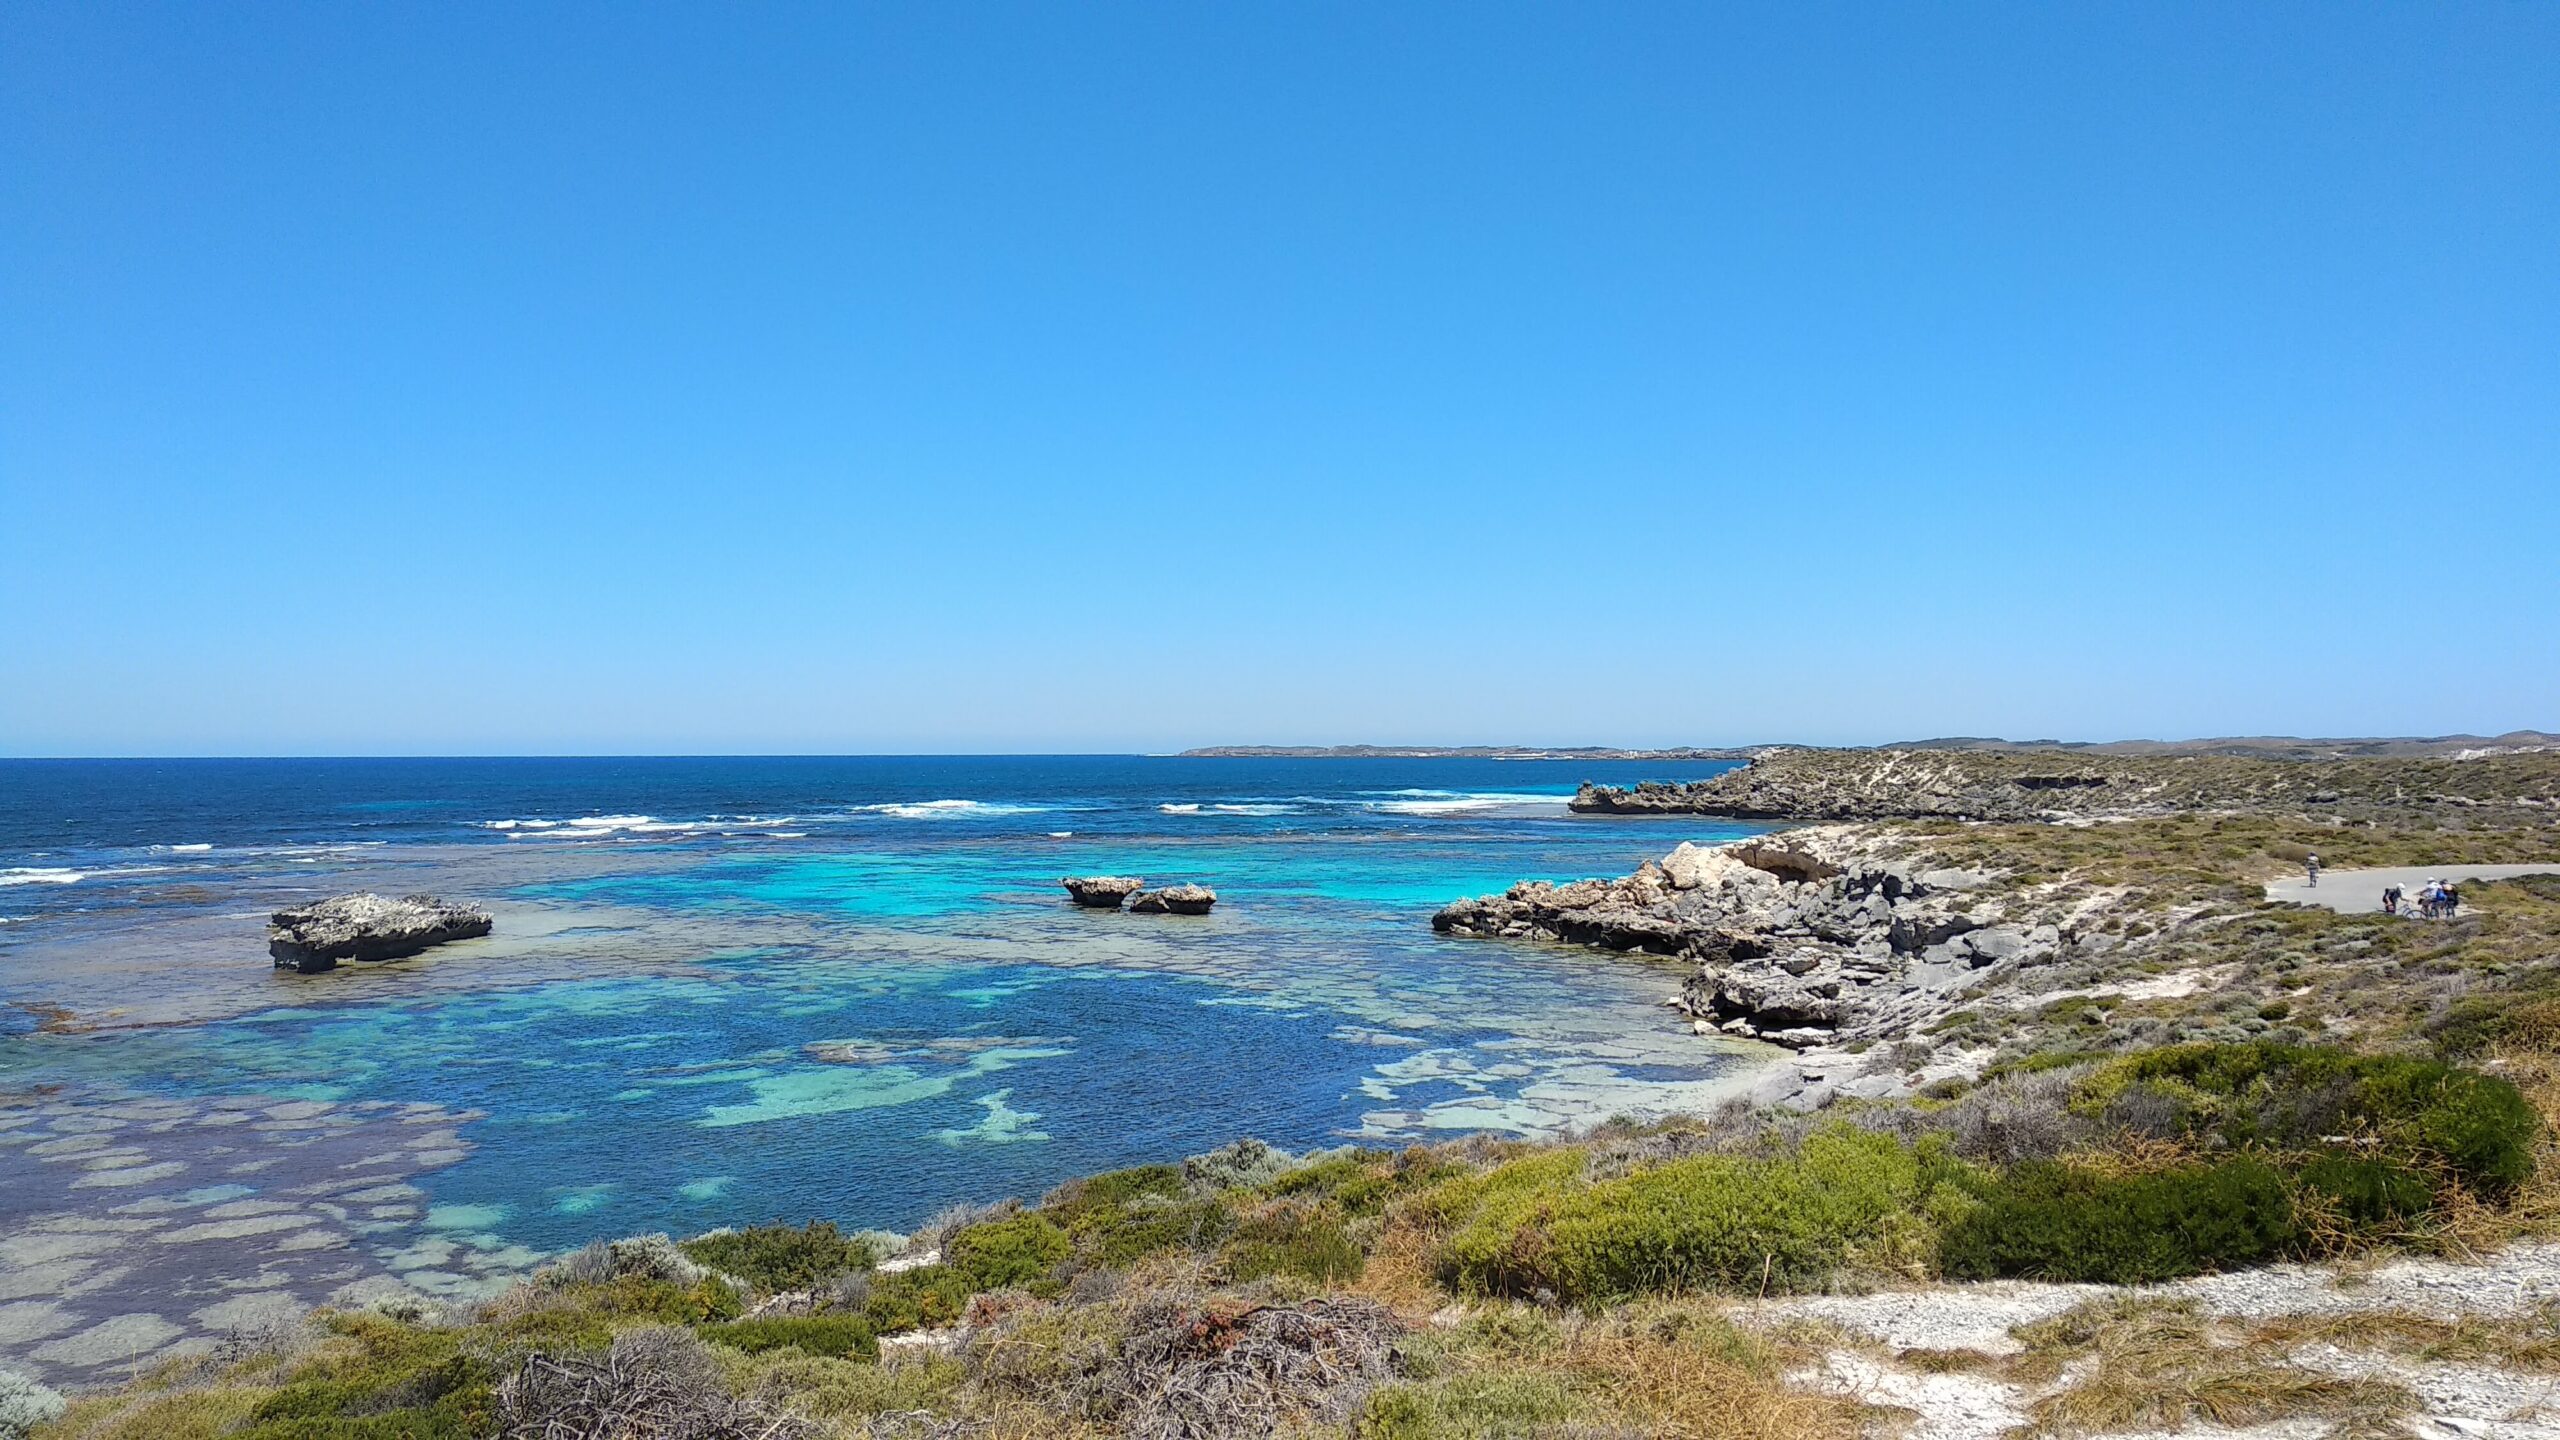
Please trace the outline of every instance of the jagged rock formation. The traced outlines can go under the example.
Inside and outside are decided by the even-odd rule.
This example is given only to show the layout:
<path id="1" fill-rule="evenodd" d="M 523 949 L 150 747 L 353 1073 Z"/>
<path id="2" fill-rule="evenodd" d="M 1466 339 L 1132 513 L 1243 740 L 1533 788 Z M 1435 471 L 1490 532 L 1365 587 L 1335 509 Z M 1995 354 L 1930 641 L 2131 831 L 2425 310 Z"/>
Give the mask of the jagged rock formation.
<path id="1" fill-rule="evenodd" d="M 1157 889 L 1138 891 L 1128 899 L 1128 910 L 1140 913 L 1169 913 L 1189 915 L 1206 915 L 1217 901 L 1216 893 L 1210 888 L 1195 884 L 1178 884 Z"/>
<path id="2" fill-rule="evenodd" d="M 2038 901 L 1990 888 L 1995 877 L 1974 871 L 1915 867 L 1870 833 L 1837 828 L 1787 832 L 1708 849 L 1687 843 L 1623 879 L 1517 885 L 1503 895 L 1456 902 L 1434 916 L 1434 929 L 1460 935 L 1551 939 L 1696 961 L 1680 1002 L 1704 1027 L 1802 1049 L 1912 1032 L 1993 967 L 2025 968 L 2050 963 L 2081 944 L 2112 944 L 2111 937 L 2081 934 L 2091 906 Z"/>
<path id="3" fill-rule="evenodd" d="M 1734 818 L 1828 821 L 1922 818 L 1991 821 L 2127 817 L 2206 811 L 2306 814 L 2345 820 L 2418 815 L 2451 825 L 2547 822 L 2560 812 L 2560 753 L 2501 753 L 2466 759 L 2273 760 L 2224 755 L 2120 755 L 2071 750 L 1776 750 L 1710 779 L 1682 784 L 1647 782 L 1631 789 L 1585 784 L 1569 804 L 1576 812 L 1694 814 Z"/>
<path id="4" fill-rule="evenodd" d="M 1143 886 L 1143 878 L 1127 876 L 1090 876 L 1086 877 L 1067 877 L 1060 881 L 1076 905 L 1090 908 L 1117 909 Z"/>
<path id="5" fill-rule="evenodd" d="M 482 908 L 422 895 L 394 898 L 360 892 L 274 912 L 268 931 L 270 955 L 278 967 L 312 974 L 333 969 L 340 960 L 386 960 L 414 954 L 437 944 L 490 934 L 494 922 Z"/>

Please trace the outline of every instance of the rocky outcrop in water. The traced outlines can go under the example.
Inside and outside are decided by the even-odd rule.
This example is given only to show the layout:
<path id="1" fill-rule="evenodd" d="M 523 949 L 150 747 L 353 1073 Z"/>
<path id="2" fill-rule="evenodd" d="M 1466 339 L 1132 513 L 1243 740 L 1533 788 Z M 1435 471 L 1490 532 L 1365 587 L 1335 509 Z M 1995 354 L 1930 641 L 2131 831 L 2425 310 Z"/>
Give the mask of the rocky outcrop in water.
<path id="1" fill-rule="evenodd" d="M 1179 884 L 1156 889 L 1140 891 L 1130 897 L 1128 907 L 1132 912 L 1201 915 L 1208 914 L 1218 898 L 1211 888 L 1195 884 Z"/>
<path id="2" fill-rule="evenodd" d="M 421 895 L 395 898 L 359 892 L 273 913 L 268 932 L 270 955 L 278 967 L 311 974 L 330 970 L 343 960 L 380 961 L 415 954 L 437 944 L 489 935 L 494 922 L 482 908 Z"/>
<path id="3" fill-rule="evenodd" d="M 1457 902 L 1434 916 L 1434 929 L 1455 935 L 1550 939 L 1694 961 L 1680 1003 L 1704 1028 L 1802 1049 L 1910 1032 L 1993 966 L 2028 967 L 2052 962 L 2076 941 L 2067 908 L 2032 906 L 1985 891 L 1992 877 L 1967 870 L 1917 868 L 1884 852 L 1871 836 L 1835 829 L 1797 831 L 1708 848 L 1685 844 L 1626 878 L 1557 885 L 1525 881 L 1504 894 Z"/>
<path id="4" fill-rule="evenodd" d="M 1568 804 L 1579 813 L 1697 814 L 1732 818 L 1843 821 L 1915 818 L 2013 822 L 2229 811 L 2301 814 L 2325 819 L 2414 818 L 2455 826 L 2546 821 L 2560 808 L 2560 754 L 2508 753 L 2471 758 L 2280 760 L 2224 755 L 2101 755 L 2072 750 L 1776 750 L 1710 779 L 1682 784 L 1647 782 L 1629 789 L 1585 784 Z"/>
<path id="5" fill-rule="evenodd" d="M 1061 883 L 1076 905 L 1090 908 L 1117 909 L 1143 886 L 1143 878 L 1126 876 L 1065 877 Z"/>

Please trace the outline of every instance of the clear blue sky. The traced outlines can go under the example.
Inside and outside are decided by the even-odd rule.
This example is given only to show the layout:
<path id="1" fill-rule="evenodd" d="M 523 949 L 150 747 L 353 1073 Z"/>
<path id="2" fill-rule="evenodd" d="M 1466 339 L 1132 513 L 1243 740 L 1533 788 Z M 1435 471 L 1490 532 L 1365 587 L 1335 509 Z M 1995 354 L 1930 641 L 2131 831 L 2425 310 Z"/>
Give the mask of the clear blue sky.
<path id="1" fill-rule="evenodd" d="M 1083 750 L 1245 741 L 1699 742 L 2560 727 L 2560 5 L 619 5 L 15 4 L 0 8 L 0 753 Z"/>

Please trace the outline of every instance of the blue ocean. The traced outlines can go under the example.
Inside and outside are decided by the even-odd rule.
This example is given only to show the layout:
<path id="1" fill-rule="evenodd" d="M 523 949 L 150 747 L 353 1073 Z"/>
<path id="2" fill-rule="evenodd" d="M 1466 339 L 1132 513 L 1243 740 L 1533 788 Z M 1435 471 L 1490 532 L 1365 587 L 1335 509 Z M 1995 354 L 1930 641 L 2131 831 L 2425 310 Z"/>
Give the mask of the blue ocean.
<path id="1" fill-rule="evenodd" d="M 1618 874 L 1686 839 L 1731 839 L 1747 827 L 1568 814 L 1575 782 L 1697 778 L 1719 764 L 1133 757 L 0 761 L 0 1147 L 0 1250 L 62 1264 L 57 1286 L 96 1282 L 120 1259 L 104 1247 L 10 1243 L 81 1232 L 64 1216 L 127 1215 L 160 1243 L 103 1288 L 205 1285 L 211 1310 L 236 1291 L 344 1300 L 382 1282 L 455 1295 L 485 1290 L 549 1253 L 600 1236 L 807 1217 L 902 1230 L 952 1202 L 1036 1195 L 1070 1175 L 1199 1152 L 1246 1135 L 1292 1150 L 1492 1132 L 1528 1135 L 1710 1103 L 1738 1059 L 1664 1010 L 1679 973 L 1642 959 L 1435 936 L 1434 909 L 1520 880 Z M 278 905 L 358 888 L 482 902 L 498 917 L 489 939 L 309 977 L 275 971 L 264 954 L 263 917 Z M 1212 885 L 1220 903 L 1204 918 L 1076 910 L 1057 881 L 1087 872 Z"/>

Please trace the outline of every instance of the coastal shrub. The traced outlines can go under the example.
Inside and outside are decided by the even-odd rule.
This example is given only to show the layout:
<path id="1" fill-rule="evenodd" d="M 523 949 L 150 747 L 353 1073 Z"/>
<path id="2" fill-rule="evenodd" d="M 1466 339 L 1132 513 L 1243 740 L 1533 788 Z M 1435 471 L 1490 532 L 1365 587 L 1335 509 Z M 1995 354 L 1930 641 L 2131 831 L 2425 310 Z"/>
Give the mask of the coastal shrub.
<path id="1" fill-rule="evenodd" d="M 1448 1271 L 1461 1290 L 1531 1296 L 1542 1290 L 1576 1303 L 1692 1289 L 1793 1289 L 1820 1282 L 1842 1267 L 1924 1245 L 1931 1221 L 1922 1214 L 1928 1191 L 1957 1179 L 1962 1166 L 1894 1138 L 1835 1123 L 1806 1135 L 1791 1156 L 1763 1157 L 1711 1154 L 1676 1160 L 1596 1184 L 1583 1182 L 1556 1157 L 1540 1157 L 1500 1168 L 1477 1183 L 1473 1212 L 1448 1242 Z"/>
<path id="2" fill-rule="evenodd" d="M 1330 1206 L 1304 1207 L 1285 1205 L 1243 1221 L 1221 1254 L 1221 1267 L 1231 1281 L 1242 1282 L 1278 1275 L 1293 1276 L 1320 1284 L 1341 1283 L 1357 1278 L 1364 1266 L 1364 1254 Z"/>
<path id="3" fill-rule="evenodd" d="M 1026 1214 L 973 1226 L 953 1234 L 946 1244 L 944 1263 L 964 1276 L 974 1289 L 1028 1288 L 1038 1294 L 1045 1286 L 1054 1291 L 1053 1273 L 1073 1248 L 1067 1233 L 1043 1215 Z"/>
<path id="4" fill-rule="evenodd" d="M 2332 1152 L 2311 1158 L 2296 1174 L 2296 1183 L 2305 1191 L 2328 1202 L 2342 1219 L 2363 1227 L 2384 1226 L 2424 1214 L 2434 1205 L 2434 1190 L 2425 1176 L 2387 1161 Z"/>
<path id="5" fill-rule="evenodd" d="M 496 1369 L 467 1346 L 465 1331 L 415 1327 L 372 1315 L 333 1316 L 325 1323 L 334 1334 L 353 1342 L 348 1348 L 321 1350 L 253 1409 L 246 1427 L 237 1432 L 245 1440 L 461 1440 L 488 1433 L 494 1416 Z"/>
<path id="6" fill-rule="evenodd" d="M 1152 1254 L 1179 1249 L 1212 1249 L 1233 1230 L 1234 1217 L 1225 1200 L 1214 1194 L 1200 1194 L 1181 1166 L 1149 1165 L 1073 1181 L 1052 1192 L 1038 1213 L 1067 1231 L 1078 1270 L 1122 1269 Z"/>
<path id="7" fill-rule="evenodd" d="M 536 1281 L 557 1286 L 606 1282 L 631 1277 L 664 1281 L 681 1286 L 692 1285 L 711 1273 L 705 1266 L 687 1254 L 667 1235 L 660 1233 L 597 1241 L 536 1271 Z"/>
<path id="8" fill-rule="evenodd" d="M 752 1355 L 791 1346 L 816 1357 L 876 1359 L 880 1350 L 871 1324 L 857 1315 L 829 1315 L 801 1317 L 777 1317 L 735 1321 L 701 1327 L 697 1332 L 704 1340 Z"/>
<path id="9" fill-rule="evenodd" d="M 2055 1161 L 2030 1161 L 2011 1168 L 1978 1208 L 1947 1226 L 1939 1256 L 1946 1274 L 1963 1278 L 2017 1277 L 2124 1284 L 2146 1283 L 2269 1261 L 2285 1253 L 2298 1237 L 2291 1187 L 2273 1167 L 2254 1159 L 2241 1158 L 2134 1175 L 2105 1174 Z"/>
<path id="10" fill-rule="evenodd" d="M 21 1440 L 38 1425 L 59 1417 L 66 1407 L 63 1397 L 52 1389 L 13 1371 L 0 1370 L 0 1440 Z"/>
<path id="11" fill-rule="evenodd" d="M 1585 1408 L 1568 1383 L 1556 1375 L 1534 1372 L 1515 1374 L 1466 1374 L 1426 1383 L 1393 1383 L 1371 1392 L 1351 1429 L 1356 1440 L 1483 1440 L 1487 1437 L 1525 1437 L 1550 1433 L 1550 1427 L 1576 1418 Z"/>
<path id="12" fill-rule="evenodd" d="M 1068 1181 L 1044 1199 L 1041 1210 L 1057 1223 L 1070 1229 L 1087 1216 L 1104 1215 L 1149 1200 L 1166 1200 L 1184 1195 L 1187 1186 L 1181 1169 L 1173 1164 L 1156 1164 L 1103 1173 Z"/>
<path id="13" fill-rule="evenodd" d="M 1234 1229 L 1235 1215 L 1223 1200 L 1206 1198 L 1166 1201 L 1149 1198 L 1123 1208 L 1095 1214 L 1073 1236 L 1077 1257 L 1087 1267 L 1122 1269 L 1148 1256 L 1175 1250 L 1204 1250 L 1216 1247 Z"/>
<path id="14" fill-rule="evenodd" d="M 945 1327 L 958 1322 L 973 1288 L 967 1277 L 950 1265 L 936 1264 L 876 1275 L 863 1304 L 863 1315 L 878 1335 Z"/>
<path id="15" fill-rule="evenodd" d="M 1268 1198 L 1327 1199 L 1347 1217 L 1382 1215 L 1392 1200 L 1463 1172 L 1465 1167 L 1419 1147 L 1399 1153 L 1370 1149 L 1349 1149 L 1315 1157 L 1261 1185 L 1257 1193 Z"/>
<path id="16" fill-rule="evenodd" d="M 842 1274 L 868 1270 L 876 1260 L 868 1241 L 843 1235 L 832 1222 L 813 1221 L 800 1228 L 777 1223 L 740 1229 L 714 1231 L 682 1242 L 679 1247 L 686 1256 L 768 1293 L 803 1289 Z"/>
<path id="17" fill-rule="evenodd" d="M 792 1346 L 740 1359 L 730 1370 L 732 1389 L 818 1420 L 844 1420 L 939 1409 L 950 1405 L 967 1375 L 958 1360 L 927 1349 L 900 1355 L 894 1363 L 876 1364 L 813 1357 Z"/>
<path id="18" fill-rule="evenodd" d="M 1111 1305 L 1065 1305 L 1014 1310 L 971 1332 L 959 1358 L 965 1373 L 986 1392 L 1031 1401 L 1054 1415 L 1074 1417 L 1101 1416 L 1123 1399 L 1119 1355 L 1128 1333 L 1122 1309 Z"/>
<path id="19" fill-rule="evenodd" d="M 1181 1168 L 1186 1184 L 1196 1191 L 1249 1190 L 1266 1183 L 1297 1164 L 1294 1157 L 1257 1139 L 1247 1138 L 1183 1160 Z"/>
<path id="20" fill-rule="evenodd" d="M 602 1284 L 573 1287 L 562 1293 L 574 1309 L 583 1309 L 612 1320 L 642 1319 L 665 1324 L 686 1325 L 735 1318 L 745 1309 L 739 1292 L 723 1278 L 710 1275 L 688 1285 L 634 1276 Z"/>
<path id="21" fill-rule="evenodd" d="M 2315 1149 L 2340 1134 L 2368 1138 L 2396 1156 L 2442 1165 L 2479 1190 L 2501 1194 L 2531 1176 L 2541 1123 L 2533 1109 L 2509 1082 L 2430 1059 L 2393 1055 L 2357 1055 L 2337 1049 L 2259 1042 L 2182 1045 L 2133 1054 L 2100 1067 L 2084 1082 L 2082 1107 L 2154 1132 L 2187 1139 L 2209 1137 L 2228 1145 Z"/>
<path id="22" fill-rule="evenodd" d="M 1542 1199 L 1581 1185 L 1588 1163 L 1587 1153 L 1579 1148 L 1565 1148 L 1533 1154 L 1485 1170 L 1455 1176 L 1414 1197 L 1401 1211 L 1402 1216 L 1433 1231 L 1447 1231 L 1478 1217 L 1497 1218 L 1527 1211 Z"/>

